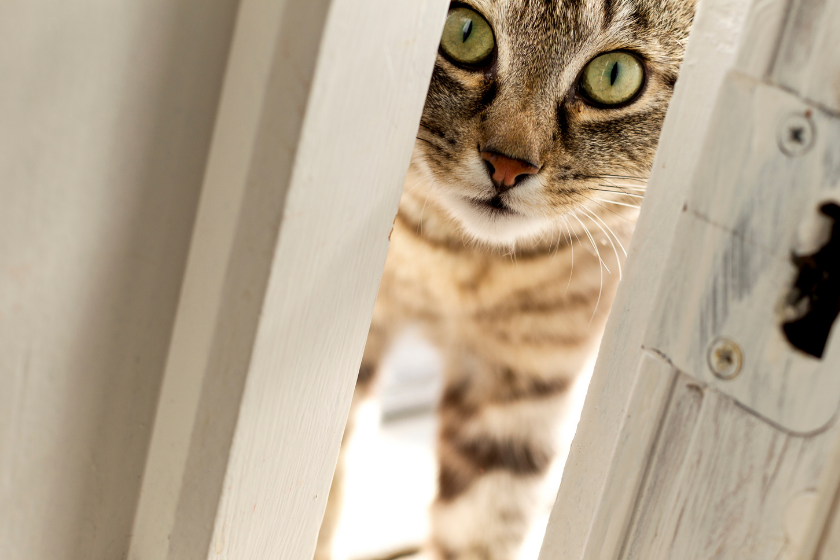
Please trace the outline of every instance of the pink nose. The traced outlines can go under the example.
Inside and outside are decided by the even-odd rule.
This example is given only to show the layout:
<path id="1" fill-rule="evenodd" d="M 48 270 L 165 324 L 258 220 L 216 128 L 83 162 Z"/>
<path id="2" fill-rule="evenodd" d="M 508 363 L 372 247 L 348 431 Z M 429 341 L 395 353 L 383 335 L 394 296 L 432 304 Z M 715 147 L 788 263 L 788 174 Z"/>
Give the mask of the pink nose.
<path id="1" fill-rule="evenodd" d="M 525 175 L 531 175 L 535 174 L 540 170 L 537 166 L 525 161 L 511 158 L 501 154 L 489 151 L 482 151 L 480 155 L 489 165 L 492 179 L 498 192 L 502 192 L 515 186 L 518 181 Z"/>

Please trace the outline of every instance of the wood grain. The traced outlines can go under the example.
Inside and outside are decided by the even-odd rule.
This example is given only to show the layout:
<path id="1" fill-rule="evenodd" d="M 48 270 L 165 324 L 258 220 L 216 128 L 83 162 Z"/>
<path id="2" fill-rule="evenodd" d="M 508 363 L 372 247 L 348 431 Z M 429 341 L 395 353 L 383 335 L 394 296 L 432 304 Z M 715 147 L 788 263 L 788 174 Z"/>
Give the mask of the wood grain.
<path id="1" fill-rule="evenodd" d="M 624 541 L 638 495 L 648 467 L 648 457 L 657 439 L 662 437 L 661 430 L 662 416 L 670 403 L 676 377 L 672 366 L 653 354 L 647 351 L 643 356 L 633 390 L 628 415 L 623 419 L 622 433 L 623 437 L 614 451 L 611 470 L 604 484 L 603 494 L 607 499 L 601 500 L 590 536 L 591 547 L 587 550 L 587 559 L 611 558 Z"/>
<path id="2" fill-rule="evenodd" d="M 807 500 L 799 507 L 800 495 L 813 492 L 840 432 L 837 427 L 819 436 L 803 437 L 785 434 L 741 408 L 731 399 L 710 388 L 699 385 L 692 377 L 682 375 L 665 422 L 667 437 L 663 437 L 653 455 L 652 464 L 622 559 L 666 560 L 676 558 L 691 560 L 713 557 L 719 559 L 771 559 L 792 558 L 801 542 L 797 538 L 800 533 L 786 515 L 789 507 L 796 507 L 796 520 L 807 524 L 815 503 Z"/>
<path id="3" fill-rule="evenodd" d="M 830 112 L 840 115 L 840 59 L 837 55 L 840 50 L 840 35 L 837 31 L 840 24 L 840 4 L 831 0 L 792 0 L 791 17 L 788 18 L 771 77 L 772 82 L 788 90 L 797 92 L 802 98 Z"/>
<path id="4" fill-rule="evenodd" d="M 819 549 L 813 560 L 830 560 L 840 558 L 840 501 L 836 497 L 834 503 L 826 524 L 825 531 L 821 538 L 819 545 Z"/>

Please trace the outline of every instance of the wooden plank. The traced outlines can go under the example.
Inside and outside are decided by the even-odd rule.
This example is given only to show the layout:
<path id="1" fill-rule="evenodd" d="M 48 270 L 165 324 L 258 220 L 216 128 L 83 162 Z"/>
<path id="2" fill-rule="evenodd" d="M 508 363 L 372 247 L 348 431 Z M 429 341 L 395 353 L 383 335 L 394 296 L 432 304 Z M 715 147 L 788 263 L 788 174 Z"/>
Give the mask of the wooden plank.
<path id="1" fill-rule="evenodd" d="M 549 524 L 540 556 L 541 560 L 583 558 L 587 546 L 601 546 L 589 539 L 605 480 L 611 469 L 611 461 L 621 437 L 622 420 L 628 413 L 628 404 L 642 350 L 643 326 L 659 296 L 656 283 L 650 280 L 660 276 L 668 249 L 666 240 L 671 240 L 690 180 L 690 174 L 702 145 L 716 93 L 728 68 L 733 65 L 749 3 L 745 0 L 703 0 L 700 4 L 687 48 L 682 72 L 665 122 L 644 203 L 629 254 L 623 281 L 617 294 L 603 340 L 598 360 Z"/>
<path id="2" fill-rule="evenodd" d="M 789 431 L 804 433 L 819 431 L 831 421 L 840 406 L 840 379 L 835 372 L 840 358 L 840 329 L 834 329 L 822 360 L 804 353 L 788 343 L 781 328 L 784 299 L 798 273 L 790 255 L 800 244 L 801 225 L 817 219 L 818 209 L 828 201 L 837 200 L 836 190 L 840 182 L 840 168 L 823 163 L 832 159 L 840 142 L 840 120 L 786 92 L 735 72 L 727 77 L 712 120 L 712 130 L 701 157 L 704 164 L 695 175 L 694 186 L 681 214 L 678 238 L 671 250 L 660 297 L 644 344 L 665 354 L 677 368 L 729 395 L 758 414 Z M 708 347 L 721 336 L 738 345 L 744 361 L 735 379 L 720 379 L 708 366 Z M 791 158 L 780 146 L 780 129 L 793 114 L 814 128 L 813 139 L 807 152 Z"/>
<path id="3" fill-rule="evenodd" d="M 247 0 L 241 6 L 233 50 L 168 364 L 129 558 L 284 558 L 309 560 L 313 552 L 355 380 L 388 241 L 447 6 L 443 0 L 375 1 L 363 5 L 347 0 L 290 0 L 278 3 Z"/>
<path id="4" fill-rule="evenodd" d="M 787 20 L 784 34 L 777 55 L 771 78 L 773 82 L 791 91 L 796 92 L 805 99 L 834 114 L 840 114 L 840 34 L 840 4 L 830 0 L 792 0 L 791 15 Z"/>
<path id="5" fill-rule="evenodd" d="M 610 386 L 595 384 L 587 403 L 575 443 L 613 435 L 605 421 L 628 401 L 627 416 L 641 412 L 631 399 L 617 395 L 638 352 L 617 352 L 615 334 L 644 329 L 632 306 L 619 307 L 625 290 L 656 306 L 645 335 L 645 347 L 655 351 L 681 371 L 652 454 L 644 459 L 650 465 L 625 539 L 615 539 L 600 550 L 600 518 L 591 514 L 592 495 L 603 509 L 620 495 L 611 479 L 599 484 L 603 460 L 573 448 L 541 557 L 625 559 L 812 559 L 820 541 L 840 480 L 840 429 L 836 420 L 840 387 L 835 375 L 840 361 L 838 334 L 834 331 L 821 362 L 794 350 L 780 335 L 779 307 L 794 275 L 790 251 L 815 242 L 803 228 L 819 201 L 830 199 L 839 179 L 832 163 L 840 138 L 832 107 L 818 101 L 840 75 L 831 62 L 824 66 L 829 73 L 817 88 L 807 73 L 780 89 L 767 82 L 785 78 L 779 68 L 796 62 L 798 71 L 829 55 L 812 49 L 806 58 L 787 57 L 785 45 L 775 56 L 783 34 L 803 34 L 807 26 L 791 27 L 802 11 L 821 6 L 822 21 L 810 14 L 813 36 L 794 38 L 796 48 L 823 40 L 837 26 L 832 7 L 804 0 L 790 10 L 781 2 L 756 1 L 742 33 L 738 55 L 726 58 L 724 66 L 738 69 L 727 75 L 705 146 L 673 171 L 683 216 L 675 227 L 664 205 L 657 205 L 655 241 L 677 237 L 664 270 L 660 253 L 635 251 L 628 260 L 628 274 L 615 306 L 623 312 L 620 320 L 608 325 L 603 346 L 613 359 L 600 357 L 593 382 L 608 378 Z M 712 374 L 707 351 L 714 337 L 720 335 L 742 339 L 738 375 L 726 379 Z M 806 132 L 814 132 L 803 151 L 792 151 L 779 131 L 790 115 L 806 122 Z M 667 120 L 656 163 L 698 131 L 685 128 L 682 137 L 670 138 Z M 695 41 L 708 42 L 711 53 L 718 42 L 694 31 L 681 78 L 689 82 L 697 68 L 689 65 Z M 650 273 L 646 282 L 661 287 L 657 298 L 649 297 L 643 281 L 630 275 L 639 258 Z M 645 230 L 651 198 L 646 200 L 634 244 Z M 685 109 L 678 87 L 669 117 Z M 622 466 L 613 459 L 609 477 L 622 476 Z M 632 482 L 642 458 L 628 466 Z M 648 193 L 662 176 L 656 166 Z M 624 424 L 620 437 L 641 427 Z M 702 8 L 696 26 L 705 20 Z M 588 530 L 587 542 L 578 536 Z"/>
<path id="6" fill-rule="evenodd" d="M 788 0 L 755 0 L 751 3 L 749 16 L 743 24 L 733 69 L 759 80 L 768 80 L 777 57 L 779 41 L 785 27 L 790 7 Z"/>
<path id="7" fill-rule="evenodd" d="M 798 560 L 826 560 L 839 557 L 834 551 L 840 552 L 840 519 L 838 519 L 840 511 L 840 441 L 829 442 L 824 438 L 823 444 L 827 447 L 831 447 L 831 452 L 827 456 L 822 475 L 811 490 L 815 498 L 810 516 L 795 511 L 787 518 L 798 526 L 800 547 L 796 554 L 791 556 Z M 831 431 L 836 433 L 836 428 Z"/>
<path id="8" fill-rule="evenodd" d="M 800 433 L 816 432 L 829 423 L 840 405 L 840 380 L 833 371 L 840 358 L 840 330 L 835 330 L 822 359 L 802 352 L 787 341 L 781 328 L 785 312 L 785 299 L 798 273 L 790 254 L 813 242 L 802 235 L 817 230 L 819 210 L 826 202 L 840 202 L 835 191 L 840 182 L 840 167 L 833 163 L 840 140 L 840 120 L 808 99 L 840 93 L 840 68 L 827 61 L 824 41 L 840 24 L 840 11 L 833 11 L 837 3 L 820 0 L 795 0 L 782 27 L 777 19 L 766 29 L 754 22 L 768 23 L 766 6 L 750 14 L 749 40 L 742 43 L 738 70 L 727 75 L 712 120 L 712 131 L 699 158 L 704 162 L 696 174 L 678 226 L 681 235 L 671 249 L 663 290 L 645 344 L 665 354 L 678 368 L 715 387 L 784 429 Z M 708 366 L 708 347 L 720 337 L 737 345 L 743 362 L 735 379 L 719 379 Z M 775 55 L 768 73 L 781 88 L 766 84 L 764 67 L 753 54 L 758 46 Z M 794 127 L 801 137 L 793 148 L 788 145 Z M 746 59 L 757 63 L 757 70 L 743 67 Z"/>
<path id="9" fill-rule="evenodd" d="M 223 289 L 240 220 L 240 209 L 242 205 L 271 69 L 273 47 L 281 25 L 282 3 L 241 2 L 240 7 L 202 192 L 155 420 L 155 429 L 146 461 L 141 497 L 135 517 L 129 558 L 167 558 L 177 508 L 182 496 L 186 465 L 203 383 L 224 297 Z"/>
<path id="10" fill-rule="evenodd" d="M 678 522 L 678 516 L 673 516 L 670 502 L 674 493 L 678 492 L 685 480 L 683 464 L 696 432 L 695 427 L 701 412 L 703 400 L 703 390 L 683 374 L 678 374 L 672 396 L 666 413 L 662 419 L 661 434 L 656 444 L 656 448 L 651 450 L 652 455 L 638 503 L 634 512 L 633 524 L 622 537 L 629 542 L 621 542 L 625 558 L 633 558 L 638 556 L 636 541 L 640 536 L 645 536 L 651 532 L 664 535 L 669 533 Z M 613 551 L 620 548 L 614 546 Z"/>
<path id="11" fill-rule="evenodd" d="M 817 436 L 804 437 L 785 434 L 737 405 L 732 399 L 684 375 L 679 384 L 665 424 L 675 437 L 661 440 L 662 445 L 655 451 L 652 465 L 621 560 L 698 560 L 712 557 L 722 560 L 792 559 L 796 556 L 817 505 L 817 482 L 825 471 L 827 460 L 840 433 L 838 426 Z M 687 399 L 693 411 L 690 416 L 674 417 L 680 410 L 679 403 Z"/>
<path id="12" fill-rule="evenodd" d="M 660 436 L 660 424 L 664 413 L 670 402 L 676 378 L 676 372 L 671 365 L 652 353 L 646 352 L 643 356 L 633 390 L 627 415 L 624 419 L 621 432 L 623 436 L 616 448 L 611 463 L 611 469 L 605 482 L 603 493 L 605 499 L 600 502 L 590 537 L 591 546 L 587 549 L 586 559 L 612 558 L 614 551 L 620 549 L 630 522 L 636 500 L 648 466 L 648 457 L 656 441 Z"/>
<path id="13" fill-rule="evenodd" d="M 819 544 L 819 549 L 813 560 L 833 560 L 840 557 L 840 496 L 836 497 L 823 535 Z"/>
<path id="14" fill-rule="evenodd" d="M 644 489 L 623 558 L 737 558 L 812 559 L 838 486 L 837 452 L 840 433 L 836 420 L 840 391 L 836 376 L 840 356 L 837 331 L 829 339 L 825 355 L 818 359 L 794 349 L 781 335 L 780 304 L 794 276 L 790 253 L 809 240 L 799 238 L 813 210 L 836 198 L 833 192 L 840 178 L 830 163 L 840 143 L 840 124 L 834 116 L 785 91 L 771 87 L 749 76 L 733 73 L 727 77 L 697 174 L 678 229 L 680 234 L 665 271 L 664 292 L 645 341 L 674 362 L 705 393 L 704 410 L 695 423 L 681 423 L 693 443 L 685 457 L 659 448 L 652 459 L 660 466 L 650 471 L 657 484 Z M 737 378 L 717 378 L 710 370 L 707 348 L 717 335 L 737 340 L 743 365 Z M 793 153 L 785 150 L 785 138 L 778 133 L 791 114 L 814 129 L 806 150 Z M 683 266 L 695 269 L 690 276 L 675 272 Z M 655 496 L 671 486 L 670 498 Z M 733 398 L 708 390 L 711 386 Z M 677 319 L 675 304 L 683 313 Z"/>

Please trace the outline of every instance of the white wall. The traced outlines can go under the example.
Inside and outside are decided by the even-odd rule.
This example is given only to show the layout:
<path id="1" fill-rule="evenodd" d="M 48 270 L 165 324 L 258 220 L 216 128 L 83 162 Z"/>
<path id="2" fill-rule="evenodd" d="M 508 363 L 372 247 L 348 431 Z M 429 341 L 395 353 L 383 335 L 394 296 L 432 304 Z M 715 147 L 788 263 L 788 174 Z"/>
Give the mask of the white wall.
<path id="1" fill-rule="evenodd" d="M 6 0 L 0 4 L 0 544 L 3 560 L 115 559 L 126 553 L 163 370 L 237 6 L 237 0 Z"/>

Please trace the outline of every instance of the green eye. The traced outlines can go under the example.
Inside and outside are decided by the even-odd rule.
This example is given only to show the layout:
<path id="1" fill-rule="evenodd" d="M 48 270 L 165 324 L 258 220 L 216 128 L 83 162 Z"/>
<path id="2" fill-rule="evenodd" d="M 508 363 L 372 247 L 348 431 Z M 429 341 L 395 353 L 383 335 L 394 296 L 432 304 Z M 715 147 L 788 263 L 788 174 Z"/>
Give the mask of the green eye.
<path id="1" fill-rule="evenodd" d="M 441 41 L 442 50 L 447 56 L 457 62 L 467 64 L 476 64 L 483 61 L 492 53 L 495 43 L 492 30 L 486 20 L 474 10 L 464 7 L 457 7 L 450 10 L 445 23 Z"/>
<path id="2" fill-rule="evenodd" d="M 605 105 L 617 105 L 625 102 L 633 98 L 642 86 L 644 75 L 644 71 L 641 63 L 637 57 L 628 53 L 619 51 L 602 54 L 590 61 L 584 69 L 581 81 L 581 86 L 586 97 L 595 102 Z"/>

